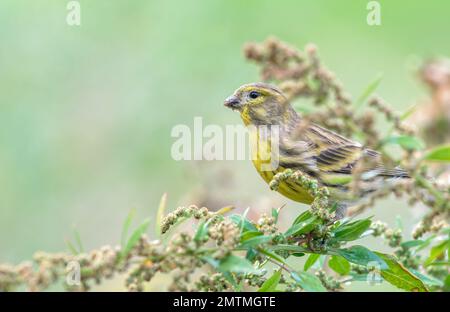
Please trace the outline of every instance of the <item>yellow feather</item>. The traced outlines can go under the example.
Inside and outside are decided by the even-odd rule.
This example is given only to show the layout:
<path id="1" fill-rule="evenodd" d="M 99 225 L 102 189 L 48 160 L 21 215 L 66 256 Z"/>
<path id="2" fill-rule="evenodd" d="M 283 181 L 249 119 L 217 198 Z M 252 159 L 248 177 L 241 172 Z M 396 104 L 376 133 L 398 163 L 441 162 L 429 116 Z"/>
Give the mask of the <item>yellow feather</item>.
<path id="1" fill-rule="evenodd" d="M 256 170 L 264 180 L 266 183 L 270 183 L 274 175 L 285 170 L 286 169 L 281 166 L 271 171 L 266 171 L 262 170 L 263 164 L 270 164 L 270 158 L 269 161 L 267 155 L 270 155 L 271 149 L 271 145 L 269 140 L 264 140 L 260 138 L 257 134 L 250 134 L 250 141 L 252 145 L 252 148 L 255 152 L 252 158 L 252 161 Z M 292 181 L 293 182 L 282 181 L 278 188 L 278 192 L 283 195 L 294 201 L 303 203 L 308 204 L 312 203 L 313 199 L 309 193 L 303 188 L 298 184 Z"/>

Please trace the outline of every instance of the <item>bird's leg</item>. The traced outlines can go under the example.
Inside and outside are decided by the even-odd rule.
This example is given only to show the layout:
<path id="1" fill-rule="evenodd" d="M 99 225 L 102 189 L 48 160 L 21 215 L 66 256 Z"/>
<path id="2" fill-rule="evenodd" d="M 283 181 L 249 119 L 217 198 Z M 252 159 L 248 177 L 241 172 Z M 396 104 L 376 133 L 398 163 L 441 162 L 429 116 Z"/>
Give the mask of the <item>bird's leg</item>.
<path id="1" fill-rule="evenodd" d="M 315 251 L 314 250 L 312 243 L 312 239 L 313 239 L 312 233 L 308 233 L 307 235 L 306 233 L 306 237 L 296 238 L 295 241 L 297 244 L 298 245 L 306 244 L 306 245 L 311 251 Z"/>
<path id="2" fill-rule="evenodd" d="M 307 245 L 310 250 L 313 251 L 315 250 L 313 246 L 312 241 L 313 238 L 312 233 L 308 233 L 307 236 Z"/>
<path id="3" fill-rule="evenodd" d="M 331 225 L 337 221 L 344 218 L 347 214 L 347 210 L 348 206 L 345 204 L 337 202 L 334 202 L 332 207 L 336 207 L 334 213 L 335 211 L 335 217 L 324 225 L 329 226 Z"/>
<path id="4" fill-rule="evenodd" d="M 298 238 L 294 238 L 295 244 L 296 242 L 299 246 L 300 245 L 307 242 L 307 238 L 303 237 L 296 237 Z"/>
<path id="5" fill-rule="evenodd" d="M 336 206 L 335 215 L 333 222 L 337 221 L 345 217 L 347 213 L 347 209 L 348 207 L 346 204 L 342 203 L 336 202 Z"/>

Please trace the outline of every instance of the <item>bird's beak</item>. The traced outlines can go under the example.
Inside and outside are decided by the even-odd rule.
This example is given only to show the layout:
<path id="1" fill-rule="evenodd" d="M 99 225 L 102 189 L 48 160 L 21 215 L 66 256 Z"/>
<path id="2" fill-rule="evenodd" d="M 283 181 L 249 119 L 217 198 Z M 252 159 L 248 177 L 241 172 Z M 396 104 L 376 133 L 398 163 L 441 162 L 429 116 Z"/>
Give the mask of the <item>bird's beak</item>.
<path id="1" fill-rule="evenodd" d="M 232 95 L 225 99 L 224 104 L 225 106 L 234 110 L 234 109 L 238 109 L 242 106 L 241 105 L 240 101 L 238 97 L 234 95 Z"/>

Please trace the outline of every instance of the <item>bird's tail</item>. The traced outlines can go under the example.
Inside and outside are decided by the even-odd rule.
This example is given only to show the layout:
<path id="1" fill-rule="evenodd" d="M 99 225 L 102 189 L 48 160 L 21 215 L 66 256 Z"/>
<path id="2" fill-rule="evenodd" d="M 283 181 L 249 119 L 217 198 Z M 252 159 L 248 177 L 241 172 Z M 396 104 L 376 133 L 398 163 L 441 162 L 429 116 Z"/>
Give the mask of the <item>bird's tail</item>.
<path id="1" fill-rule="evenodd" d="M 379 171 L 378 175 L 383 177 L 390 178 L 410 178 L 410 176 L 407 171 L 399 167 L 395 167 L 397 168 L 390 169 L 384 168 L 380 168 Z"/>

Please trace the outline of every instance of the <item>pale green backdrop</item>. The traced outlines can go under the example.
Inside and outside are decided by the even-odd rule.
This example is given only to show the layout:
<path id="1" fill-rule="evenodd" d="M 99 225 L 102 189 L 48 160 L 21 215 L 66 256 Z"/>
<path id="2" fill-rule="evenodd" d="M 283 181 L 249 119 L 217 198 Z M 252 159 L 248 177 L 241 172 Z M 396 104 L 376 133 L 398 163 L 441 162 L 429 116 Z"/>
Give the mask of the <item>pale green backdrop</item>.
<path id="1" fill-rule="evenodd" d="M 136 208 L 138 217 L 153 216 L 162 192 L 169 192 L 169 210 L 205 197 L 205 185 L 212 185 L 211 192 L 221 197 L 216 206 L 224 202 L 237 205 L 240 210 L 250 205 L 254 209 L 253 218 L 273 204 L 288 201 L 270 191 L 254 171 L 249 161 L 198 163 L 173 161 L 170 156 L 171 130 L 175 124 L 192 125 L 194 116 L 202 116 L 205 123 L 232 124 L 241 122 L 236 114 L 223 108 L 222 100 L 241 84 L 257 80 L 257 68 L 244 60 L 241 49 L 246 41 L 260 41 L 272 34 L 300 48 L 310 41 L 316 43 L 324 61 L 337 75 L 354 98 L 382 71 L 384 77 L 377 93 L 401 111 L 426 94 L 414 71 L 420 59 L 450 54 L 450 42 L 448 38 L 450 3 L 442 1 L 381 1 L 382 26 L 368 26 L 366 22 L 366 1 L 311 0 L 307 1 L 209 1 L 81 0 L 81 27 L 71 27 L 66 24 L 66 0 L 1 0 L 0 6 L 0 262 L 16 263 L 30 258 L 35 250 L 57 251 L 66 250 L 64 239 L 72 237 L 72 227 L 76 225 L 86 250 L 118 242 L 122 223 L 130 208 Z M 421 213 L 395 201 L 386 201 L 368 213 L 393 225 L 398 214 L 408 232 Z M 288 202 L 284 217 L 285 224 L 306 206 Z M 368 240 L 368 244 L 379 251 L 387 248 Z M 353 289 L 377 290 L 363 284 Z"/>

